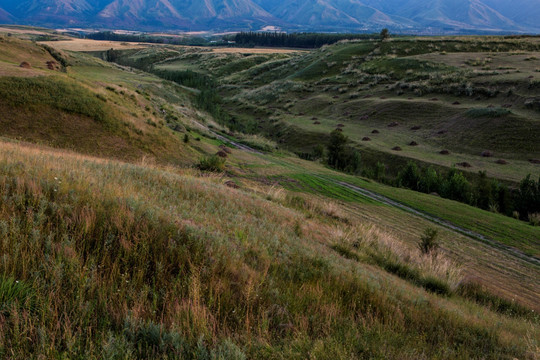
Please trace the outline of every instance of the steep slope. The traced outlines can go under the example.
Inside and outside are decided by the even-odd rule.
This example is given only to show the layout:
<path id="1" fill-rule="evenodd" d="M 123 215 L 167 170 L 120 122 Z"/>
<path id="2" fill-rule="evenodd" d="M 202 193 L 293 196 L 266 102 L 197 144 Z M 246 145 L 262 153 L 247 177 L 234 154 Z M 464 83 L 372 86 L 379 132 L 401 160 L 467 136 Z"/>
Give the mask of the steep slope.
<path id="1" fill-rule="evenodd" d="M 491 8 L 487 2 L 482 0 L 443 0 L 433 1 L 407 0 L 403 1 L 389 0 L 364 0 L 365 3 L 386 13 L 392 15 L 398 15 L 413 21 L 417 24 L 416 28 L 427 27 L 458 29 L 464 30 L 469 29 L 478 29 L 506 30 L 510 29 L 519 30 L 522 25 L 513 22 L 506 9 L 500 12 L 496 9 Z M 499 0 L 509 5 L 509 0 Z M 524 0 L 526 6 L 529 0 Z"/>
<path id="2" fill-rule="evenodd" d="M 392 26 L 396 28 L 409 26 L 413 24 L 410 20 L 403 18 L 391 16 L 381 11 L 375 7 L 365 5 L 365 3 L 357 0 L 319 0 L 314 2 L 307 0 L 300 0 L 284 3 L 276 3 L 270 0 L 255 0 L 264 8 L 277 17 L 286 21 L 291 24 L 313 28 L 319 27 L 336 28 L 347 28 L 359 30 L 381 26 Z"/>
<path id="3" fill-rule="evenodd" d="M 498 29 L 503 30 L 520 28 L 519 26 L 484 4 L 477 0 L 466 0 L 448 1 L 448 0 L 428 2 L 417 0 L 411 0 L 401 4 L 398 11 L 399 14 L 412 20 L 424 26 L 440 28 L 452 28 L 457 30 L 474 29 Z"/>
<path id="4" fill-rule="evenodd" d="M 518 6 L 516 2 L 505 0 L 483 0 L 481 1 L 521 26 L 528 26 L 536 30 L 540 29 L 540 24 L 538 20 L 540 17 L 540 7 L 538 3 L 533 1 L 528 0 L 520 1 Z"/>
<path id="5" fill-rule="evenodd" d="M 98 15 L 98 19 L 104 23 L 110 25 L 118 24 L 122 26 L 134 27 L 138 25 L 143 27 L 148 25 L 159 26 L 169 26 L 173 25 L 181 27 L 186 26 L 191 22 L 185 17 L 167 0 L 156 0 L 146 1 L 140 0 L 136 1 L 126 0 L 115 0 L 105 7 Z"/>
<path id="6" fill-rule="evenodd" d="M 0 7 L 7 9 L 17 18 L 22 19 L 26 22 L 53 26 L 56 24 L 73 24 L 79 22 L 92 15 L 96 8 L 85 0 L 47 0 L 43 1 L 31 0 L 24 1 L 15 3 L 8 1 L 4 1 L 0 2 Z"/>
<path id="7" fill-rule="evenodd" d="M 111 25 L 119 23 L 123 25 L 132 27 L 141 26 L 170 26 L 188 29 L 194 26 L 204 27 L 229 25 L 240 24 L 247 26 L 251 23 L 262 24 L 269 21 L 280 22 L 261 8 L 248 0 L 232 1 L 228 0 L 194 1 L 169 0 L 137 1 L 115 0 L 98 14 L 98 20 Z"/>
<path id="8" fill-rule="evenodd" d="M 43 48 L 31 42 L 0 36 L 0 111 L 3 115 L 0 119 L 0 136 L 49 145 L 53 147 L 73 149 L 82 153 L 133 160 L 147 156 L 162 162 L 185 163 L 193 160 L 181 139 L 184 129 L 179 112 L 167 106 L 167 101 L 161 98 L 161 93 L 168 85 L 157 78 L 138 78 L 88 56 L 62 54 L 57 51 L 51 50 L 55 57 Z M 190 104 L 189 95 L 178 92 L 175 96 L 176 101 Z M 26 62 L 28 67 L 20 67 L 21 62 Z M 60 62 L 69 66 L 64 67 Z"/>
<path id="9" fill-rule="evenodd" d="M 146 73 L 108 64 L 84 54 L 49 52 L 33 43 L 0 36 L 0 255 L 0 357 L 13 359 L 285 359 L 366 359 L 529 358 L 539 351 L 535 340 L 540 332 L 537 297 L 539 267 L 521 262 L 502 249 L 492 248 L 466 236 L 350 190 L 329 179 L 344 179 L 344 175 L 284 152 L 255 153 L 239 149 L 216 132 L 230 137 L 230 131 L 212 122 L 207 114 L 191 110 L 190 99 L 195 90 L 177 86 Z M 242 54 L 225 55 L 198 48 L 151 46 L 125 53 L 143 62 L 170 57 L 210 71 L 226 66 L 225 75 L 238 76 L 236 69 L 269 65 Z M 486 219 L 494 225 L 501 216 L 426 194 L 416 199 L 442 211 L 451 208 L 481 223 Z M 215 154 L 219 149 L 227 158 L 224 172 L 213 174 L 192 167 L 201 154 Z M 424 254 L 418 250 L 418 240 L 429 226 L 438 229 L 439 252 Z M 343 57 L 359 55 L 358 43 L 339 44 L 324 51 Z M 519 235 L 526 224 L 510 217 L 504 231 Z M 54 70 L 47 68 L 53 54 L 70 66 Z M 212 131 L 197 134 L 189 125 L 201 128 L 212 125 Z M 283 54 L 266 54 L 270 62 L 283 60 Z M 397 192 L 371 180 L 368 186 Z M 3 76 L 14 68 L 26 76 Z M 361 178 L 346 176 L 344 181 L 367 182 Z M 18 68 L 23 59 L 31 63 L 31 68 Z M 258 76 L 244 73 L 246 81 Z M 530 241 L 537 253 L 540 244 Z M 530 237 L 539 233 L 531 226 Z"/>

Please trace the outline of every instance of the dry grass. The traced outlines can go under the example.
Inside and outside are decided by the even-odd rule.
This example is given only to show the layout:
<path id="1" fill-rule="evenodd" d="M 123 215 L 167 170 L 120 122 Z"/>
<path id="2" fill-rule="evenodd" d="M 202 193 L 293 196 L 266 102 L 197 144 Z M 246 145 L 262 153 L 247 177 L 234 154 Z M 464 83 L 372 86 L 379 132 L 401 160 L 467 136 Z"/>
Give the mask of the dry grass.
<path id="1" fill-rule="evenodd" d="M 48 32 L 30 29 L 21 28 L 13 27 L 1 27 L 0 25 L 0 33 L 6 33 L 21 34 L 42 35 L 49 35 L 49 33 Z"/>
<path id="2" fill-rule="evenodd" d="M 51 41 L 38 42 L 41 44 L 47 45 L 60 50 L 73 51 L 102 51 L 112 49 L 118 50 L 135 49 L 146 48 L 144 47 L 155 46 L 155 44 L 139 43 L 131 43 L 115 41 L 105 41 L 85 39 L 75 39 L 71 40 Z"/>
<path id="3" fill-rule="evenodd" d="M 13 143 L 0 143 L 0 187 L 4 196 L 0 201 L 1 252 L 8 255 L 0 264 L 0 273 L 15 279 L 29 289 L 19 293 L 22 300 L 7 309 L 9 316 L 0 325 L 0 349 L 10 349 L 10 358 L 80 356 L 106 358 L 115 356 L 145 358 L 198 357 L 204 349 L 216 357 L 242 353 L 248 358 L 318 358 L 331 351 L 335 358 L 383 357 L 401 359 L 422 356 L 432 358 L 493 356 L 503 354 L 521 357 L 527 350 L 526 333 L 532 329 L 519 320 L 503 317 L 459 300 L 441 299 L 362 261 L 352 262 L 328 248 L 335 239 L 365 238 L 362 246 L 378 252 L 400 252 L 391 256 L 419 261 L 424 270 L 437 274 L 442 270 L 393 244 L 397 239 L 376 228 L 336 225 L 342 221 L 316 211 L 322 204 L 306 205 L 274 189 L 276 203 L 249 192 L 224 187 L 220 176 L 200 177 L 196 171 L 160 166 L 144 161 L 136 165 Z M 512 331 L 504 335 L 492 325 L 499 322 Z M 338 211 L 333 205 L 324 207 L 326 214 Z M 30 296 L 35 297 L 38 307 L 29 307 Z"/>

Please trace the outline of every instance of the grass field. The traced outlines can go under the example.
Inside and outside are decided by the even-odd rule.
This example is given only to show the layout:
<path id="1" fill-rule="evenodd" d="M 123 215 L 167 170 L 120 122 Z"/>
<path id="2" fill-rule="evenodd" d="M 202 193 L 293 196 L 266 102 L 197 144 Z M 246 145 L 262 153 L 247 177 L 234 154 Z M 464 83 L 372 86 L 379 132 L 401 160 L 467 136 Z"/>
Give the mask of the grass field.
<path id="1" fill-rule="evenodd" d="M 161 59 L 155 67 L 169 71 L 194 71 L 212 75 L 219 81 L 227 110 L 243 121 L 252 123 L 250 130 L 271 136 L 282 146 L 294 151 L 308 152 L 338 124 L 344 124 L 343 132 L 360 147 L 393 167 L 396 157 L 447 167 L 465 162 L 472 166 L 460 169 L 472 173 L 485 170 L 489 176 L 516 183 L 529 173 L 534 176 L 540 172 L 538 165 L 529 161 L 540 158 L 538 112 L 533 100 L 538 98 L 539 43 L 533 39 L 473 38 L 402 39 L 386 42 L 344 42 L 306 53 L 274 54 L 253 54 L 241 59 L 234 54 L 216 54 L 203 50 L 184 50 L 168 59 Z M 484 158 L 479 154 L 490 150 L 493 158 Z M 439 155 L 441 150 L 449 150 L 450 156 Z M 295 133 L 288 136 L 287 125 Z M 420 145 L 415 147 L 409 146 L 412 141 Z M 402 152 L 392 151 L 398 145 Z M 376 128 L 380 133 L 371 135 Z M 497 164 L 504 159 L 505 165 Z"/>
<path id="2" fill-rule="evenodd" d="M 355 127 L 343 113 L 376 107 L 382 112 L 399 113 L 398 99 L 354 99 L 339 90 L 350 77 L 339 78 L 341 69 L 362 56 L 373 56 L 374 44 L 344 43 L 307 53 L 222 53 L 182 47 L 151 47 L 127 50 L 131 63 L 215 75 L 223 101 L 235 121 L 253 121 L 259 132 L 274 131 L 276 142 L 254 135 L 236 133 L 193 105 L 202 91 L 172 83 L 140 70 L 103 62 L 100 58 L 68 50 L 53 54 L 69 65 L 60 70 L 39 69 L 53 55 L 34 43 L 1 38 L 0 65 L 13 66 L 29 56 L 44 76 L 0 76 L 0 193 L 0 357 L 13 359 L 46 358 L 125 359 L 174 358 L 217 359 L 403 359 L 536 358 L 540 350 L 539 267 L 503 247 L 482 242 L 395 207 L 371 199 L 335 182 L 347 181 L 482 234 L 530 255 L 539 256 L 539 227 L 442 198 L 394 188 L 331 170 L 318 162 L 302 160 L 288 150 L 324 138 L 338 120 L 359 134 L 378 122 Z M 438 229 L 438 251 L 424 255 L 417 247 L 427 228 Z M 452 108 L 424 97 L 415 104 L 435 118 Z M 375 150 L 406 139 L 401 130 L 381 128 L 381 139 Z M 200 171 L 202 161 L 219 152 L 224 156 L 222 172 Z M 508 167 L 511 179 L 526 167 L 526 154 L 517 152 Z M 524 106 L 511 112 L 521 121 L 535 121 Z M 230 144 L 226 139 L 264 151 L 245 151 Z M 430 160 L 425 146 L 417 158 Z M 326 66 L 328 78 L 316 79 Z M 287 133 L 282 123 L 297 126 Z M 384 82 L 374 87 L 387 92 Z M 328 66 L 320 55 L 333 59 Z M 322 121 L 315 128 L 314 115 Z"/>
<path id="3" fill-rule="evenodd" d="M 69 39 L 71 40 L 57 41 L 44 41 L 39 43 L 54 47 L 61 50 L 74 51 L 102 51 L 112 49 L 118 50 L 129 49 L 136 49 L 145 48 L 153 44 L 137 43 L 133 43 L 110 41 L 101 41 L 86 39 Z"/>
<path id="4" fill-rule="evenodd" d="M 408 253 L 390 233 L 370 226 L 337 225 L 328 205 L 318 209 L 277 195 L 272 202 L 247 191 L 231 190 L 221 185 L 221 177 L 200 178 L 192 172 L 132 165 L 4 142 L 1 146 L 2 186 L 4 195 L 1 214 L 11 214 L 0 223 L 5 234 L 1 249 L 17 249 L 7 262 L 2 262 L 3 286 L 16 289 L 4 305 L 10 320 L 2 325 L 2 349 L 18 359 L 30 353 L 51 357 L 66 356 L 106 357 L 115 354 L 131 357 L 199 356 L 203 353 L 259 358 L 322 356 L 331 350 L 335 358 L 381 357 L 390 358 L 414 358 L 419 352 L 429 357 L 521 356 L 534 353 L 536 326 L 507 315 L 501 315 L 459 297 L 440 297 L 393 276 L 371 263 L 377 259 L 383 264 L 399 264 Z M 436 267 L 418 258 L 419 272 L 457 285 L 459 271 L 439 257 Z M 362 239 L 354 261 L 331 249 L 337 245 L 345 246 L 355 239 Z M 31 219 L 19 207 L 24 200 L 36 215 Z M 36 341 L 41 331 L 48 334 L 47 340 Z M 55 330 L 58 322 L 66 324 L 62 330 Z M 70 238 L 62 238 L 63 231 L 70 231 Z"/>

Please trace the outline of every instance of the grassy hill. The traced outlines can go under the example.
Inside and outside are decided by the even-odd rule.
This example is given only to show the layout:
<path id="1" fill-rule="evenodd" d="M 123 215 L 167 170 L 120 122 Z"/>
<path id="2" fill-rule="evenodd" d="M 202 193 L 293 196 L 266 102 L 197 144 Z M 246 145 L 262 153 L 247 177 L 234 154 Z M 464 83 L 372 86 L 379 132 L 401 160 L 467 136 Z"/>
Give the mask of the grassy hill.
<path id="1" fill-rule="evenodd" d="M 156 59 L 135 50 L 125 52 L 119 61 L 136 66 L 135 59 L 141 64 L 153 64 L 154 69 L 170 72 L 187 70 L 212 75 L 221 86 L 219 92 L 223 96 L 224 106 L 234 117 L 228 125 L 246 131 L 264 133 L 292 151 L 309 153 L 340 123 L 343 131 L 365 155 L 366 165 L 382 160 L 390 171 L 408 160 L 445 167 L 465 163 L 471 165 L 461 170 L 472 173 L 485 170 L 489 176 L 516 183 L 529 173 L 538 174 L 538 165 L 530 162 L 540 157 L 540 150 L 535 140 L 539 135 L 538 116 L 540 56 L 540 45 L 536 38 L 471 37 L 467 38 L 433 38 L 397 39 L 389 41 L 345 41 L 316 51 L 287 54 L 218 54 L 205 49 L 179 48 L 173 54 Z M 450 156 L 440 156 L 440 150 L 449 150 Z M 487 150 L 493 158 L 485 158 L 480 155 Z M 401 147 L 401 152 L 393 151 L 393 147 Z M 408 146 L 413 142 L 419 145 Z"/>
<path id="2" fill-rule="evenodd" d="M 0 59 L 0 99 L 0 108 L 2 112 L 0 135 L 60 148 L 67 148 L 89 154 L 132 160 L 149 157 L 161 162 L 189 163 L 198 152 L 182 143 L 182 137 L 186 131 L 184 118 L 197 116 L 190 104 L 189 94 L 180 88 L 149 75 L 126 71 L 91 57 L 65 53 L 12 37 L 0 37 L 0 44 L 4 50 Z M 30 64 L 25 68 L 19 65 L 24 62 Z M 170 106 L 171 101 L 176 104 L 177 108 Z"/>
<path id="3" fill-rule="evenodd" d="M 399 189 L 399 201 L 495 239 L 496 247 L 388 204 L 376 201 L 339 184 L 342 180 L 389 196 L 395 189 L 368 180 L 339 173 L 312 161 L 306 161 L 283 149 L 302 140 L 328 136 L 324 130 L 305 131 L 291 121 L 298 137 L 285 144 L 233 132 L 207 113 L 194 108 L 207 88 L 197 89 L 168 82 L 149 73 L 104 62 L 84 53 L 45 51 L 37 44 L 3 37 L 0 47 L 18 55 L 0 59 L 0 104 L 2 108 L 0 148 L 0 351 L 4 358 L 194 359 L 299 359 L 536 358 L 539 351 L 538 282 L 540 267 L 532 259 L 539 254 L 540 228 L 449 200 Z M 256 104 L 261 97 L 325 99 L 328 94 L 306 91 L 297 73 L 319 53 L 231 54 L 191 48 L 154 46 L 128 52 L 129 59 L 166 59 L 155 68 L 197 71 L 206 62 L 205 75 L 218 73 L 224 108 L 235 108 L 234 118 L 217 118 L 222 122 L 260 125 L 262 134 L 271 123 L 279 132 L 288 121 L 279 100 Z M 424 255 L 417 246 L 426 228 L 438 229 L 438 252 Z M 200 171 L 195 165 L 219 151 L 226 158 L 221 172 Z M 286 87 L 262 83 L 282 72 Z M 52 58 L 68 65 L 56 70 L 41 66 Z M 241 143 L 265 150 L 261 153 L 241 149 Z M 193 85 L 201 80 L 190 73 L 182 73 Z M 324 112 L 324 106 L 307 106 L 307 110 Z M 30 62 L 31 68 L 17 68 L 22 61 Z M 256 121 L 260 111 L 268 114 Z"/>

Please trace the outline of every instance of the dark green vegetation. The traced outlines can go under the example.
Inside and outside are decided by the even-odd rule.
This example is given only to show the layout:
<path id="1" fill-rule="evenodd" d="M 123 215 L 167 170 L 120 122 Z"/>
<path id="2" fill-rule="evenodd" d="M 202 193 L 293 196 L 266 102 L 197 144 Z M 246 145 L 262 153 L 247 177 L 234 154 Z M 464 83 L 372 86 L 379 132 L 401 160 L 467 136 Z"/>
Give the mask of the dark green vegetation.
<path id="1" fill-rule="evenodd" d="M 367 40 L 376 39 L 380 36 L 373 34 L 338 34 L 316 33 L 288 33 L 276 32 L 272 33 L 264 32 L 242 32 L 225 38 L 225 40 L 233 41 L 237 46 L 250 47 L 256 46 L 265 47 L 278 47 L 301 48 L 319 48 L 325 45 L 333 44 L 343 40 L 356 40 L 360 39 Z"/>
<path id="2" fill-rule="evenodd" d="M 53 55 L 30 42 L 1 42 L 0 66 L 3 96 L 7 116 L 0 145 L 0 358 L 168 359 L 175 358 L 216 359 L 303 359 L 534 358 L 538 352 L 538 266 L 497 244 L 504 243 L 530 255 L 537 255 L 539 228 L 518 220 L 447 199 L 390 186 L 334 170 L 317 162 L 301 160 L 286 148 L 320 160 L 334 158 L 333 165 L 351 173 L 362 173 L 371 155 L 358 145 L 345 120 L 340 131 L 309 131 L 286 120 L 278 104 L 280 97 L 306 96 L 306 101 L 322 95 L 302 88 L 325 67 L 315 61 L 318 54 L 218 54 L 206 49 L 159 46 L 119 53 L 114 50 L 99 54 L 146 72 L 104 62 L 84 54 L 63 53 L 68 65 L 64 72 L 44 67 Z M 340 181 L 366 188 L 490 237 L 497 243 L 486 244 L 343 186 Z M 337 46 L 336 61 L 344 61 L 357 51 L 372 52 L 377 42 Z M 437 251 L 422 252 L 417 246 L 425 228 L 436 228 Z M 394 175 L 381 158 L 373 172 L 381 182 Z M 282 82 L 273 71 L 296 58 L 298 68 L 284 67 L 290 78 Z M 239 128 L 274 136 L 278 143 L 233 131 Z M 521 184 L 526 198 L 539 189 L 534 177 Z M 420 165 L 402 180 L 414 178 L 424 168 Z M 268 153 L 242 151 L 242 143 Z M 34 66 L 28 70 L 17 67 L 25 58 Z M 252 106 L 265 93 L 270 97 L 266 104 Z M 212 104 L 201 95 L 206 91 L 219 101 Z M 313 103 L 309 111 L 322 111 L 324 105 Z M 80 119 L 86 127 L 70 127 Z M 223 117 L 212 115 L 215 104 Z"/>

